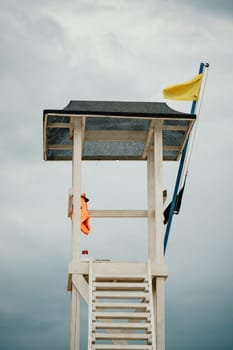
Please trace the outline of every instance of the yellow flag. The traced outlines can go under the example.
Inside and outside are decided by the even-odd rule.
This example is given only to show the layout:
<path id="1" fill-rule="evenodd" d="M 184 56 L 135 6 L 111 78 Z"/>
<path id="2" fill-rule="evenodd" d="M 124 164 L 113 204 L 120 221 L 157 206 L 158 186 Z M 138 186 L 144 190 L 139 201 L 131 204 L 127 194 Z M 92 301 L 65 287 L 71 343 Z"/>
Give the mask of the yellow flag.
<path id="1" fill-rule="evenodd" d="M 192 79 L 186 82 L 179 84 L 170 86 L 163 89 L 163 94 L 164 98 L 168 99 L 177 100 L 188 100 L 197 101 L 199 97 L 199 94 L 202 80 L 203 76 L 203 72 L 202 74 L 199 74 Z"/>

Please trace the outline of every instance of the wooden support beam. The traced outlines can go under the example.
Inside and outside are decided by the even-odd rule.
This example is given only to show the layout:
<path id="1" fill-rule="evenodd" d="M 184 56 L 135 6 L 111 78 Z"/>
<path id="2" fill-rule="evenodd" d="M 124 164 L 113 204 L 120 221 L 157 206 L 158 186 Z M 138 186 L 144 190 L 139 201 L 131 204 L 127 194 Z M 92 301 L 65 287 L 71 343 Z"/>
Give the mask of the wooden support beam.
<path id="1" fill-rule="evenodd" d="M 83 149 L 84 142 L 86 138 L 85 132 L 86 124 L 86 118 L 84 115 L 82 118 L 82 132 L 81 130 L 82 134 L 82 147 Z"/>
<path id="2" fill-rule="evenodd" d="M 132 278 L 136 279 L 141 280 L 147 272 L 147 264 L 142 262 L 123 262 L 99 261 L 97 260 L 92 263 L 94 267 L 95 273 L 98 274 L 98 278 L 104 280 L 111 280 L 115 278 L 120 279 L 123 281 L 132 279 Z M 77 274 L 88 275 L 89 271 L 89 262 L 71 262 L 69 265 L 69 274 Z M 166 278 L 168 274 L 168 268 L 166 264 L 161 265 L 155 264 L 151 264 L 151 273 L 152 277 L 155 276 L 162 276 Z M 68 284 L 68 288 L 71 286 Z"/>
<path id="3" fill-rule="evenodd" d="M 145 144 L 143 152 L 142 159 L 144 159 L 148 156 L 147 155 L 149 148 L 150 145 L 153 140 L 154 126 L 154 121 L 152 120 L 147 134 L 147 138 Z"/>
<path id="4" fill-rule="evenodd" d="M 81 184 L 81 170 L 82 146 L 81 117 L 77 118 L 74 118 L 73 123 L 74 128 L 73 131 L 73 148 L 72 171 L 72 190 L 73 196 L 74 216 L 72 222 L 72 240 L 71 244 L 72 256 L 72 261 L 79 261 L 80 247 L 80 206 Z M 80 295 L 77 291 L 73 283 L 72 282 L 71 301 L 71 333 L 70 350 L 80 350 Z"/>
<path id="5" fill-rule="evenodd" d="M 123 130 L 116 130 L 118 131 L 112 130 L 87 130 L 85 136 L 85 140 L 88 141 L 95 141 L 122 142 L 133 141 L 138 142 L 142 142 L 146 140 L 147 132 L 145 131 L 130 131 L 132 130 L 127 131 Z"/>
<path id="6" fill-rule="evenodd" d="M 159 350 L 165 350 L 165 292 L 164 287 L 165 281 L 163 277 L 156 277 L 155 281 L 156 281 L 155 285 L 154 294 L 154 309 L 156 320 L 156 331 L 157 335 L 156 340 L 156 349 Z"/>
<path id="7" fill-rule="evenodd" d="M 129 217 L 135 218 L 140 217 L 147 217 L 148 215 L 148 214 L 147 210 L 89 210 L 89 214 L 91 217 L 100 218 L 105 218 L 110 217 L 114 218 Z"/>
<path id="8" fill-rule="evenodd" d="M 79 293 L 83 298 L 88 305 L 89 302 L 89 286 L 87 282 L 83 276 L 79 274 L 73 274 L 72 279 L 74 285 Z"/>
<path id="9" fill-rule="evenodd" d="M 155 260 L 154 255 L 155 257 L 155 243 L 156 245 L 155 238 L 155 212 L 154 191 L 154 150 L 153 148 L 148 151 L 147 156 L 147 184 L 148 206 L 148 259 L 152 262 L 156 261 Z"/>
<path id="10" fill-rule="evenodd" d="M 163 128 L 163 130 L 170 131 L 183 131 L 187 130 L 187 126 L 177 125 L 164 125 Z"/>
<path id="11" fill-rule="evenodd" d="M 70 126 L 70 123 L 48 123 L 47 127 L 50 128 L 68 128 L 69 130 Z"/>
<path id="12" fill-rule="evenodd" d="M 47 160 L 47 120 L 48 118 L 47 113 L 45 116 L 43 130 L 43 144 L 44 156 L 44 160 Z"/>
<path id="13" fill-rule="evenodd" d="M 81 117 L 78 118 L 74 118 L 73 123 L 74 127 L 73 132 L 73 148 L 72 171 L 72 184 L 73 202 L 74 216 L 72 222 L 72 261 L 79 261 L 80 249 L 80 207 L 81 185 L 81 170 L 82 148 L 82 140 Z"/>
<path id="14" fill-rule="evenodd" d="M 73 148 L 72 144 L 68 145 L 70 144 L 51 144 L 47 146 L 47 149 L 50 150 L 72 150 Z"/>
<path id="15" fill-rule="evenodd" d="M 70 338 L 70 350 L 79 350 L 80 348 L 80 296 L 76 289 L 74 285 L 72 285 L 71 298 L 71 319 Z"/>
<path id="16" fill-rule="evenodd" d="M 155 120 L 154 139 L 154 194 L 155 216 L 154 218 L 155 222 L 155 250 L 151 261 L 154 261 L 159 264 L 164 264 L 163 242 L 164 236 L 163 213 L 163 200 L 162 196 L 163 182 L 163 175 L 162 177 L 163 169 L 163 151 L 162 130 L 163 122 L 159 120 Z"/>
<path id="17" fill-rule="evenodd" d="M 177 151 L 177 152 L 181 149 L 177 146 L 166 146 L 166 145 L 162 148 L 166 151 Z"/>

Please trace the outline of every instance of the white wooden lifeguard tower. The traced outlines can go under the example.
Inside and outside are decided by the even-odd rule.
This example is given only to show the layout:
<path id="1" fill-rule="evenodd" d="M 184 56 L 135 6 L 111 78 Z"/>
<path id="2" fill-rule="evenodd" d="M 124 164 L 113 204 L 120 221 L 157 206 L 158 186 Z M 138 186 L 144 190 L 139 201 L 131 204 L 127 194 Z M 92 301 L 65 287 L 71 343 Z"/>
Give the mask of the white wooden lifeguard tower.
<path id="1" fill-rule="evenodd" d="M 71 350 L 80 350 L 80 297 L 84 298 L 88 306 L 88 350 L 121 349 L 144 350 L 165 350 L 164 291 L 164 284 L 168 274 L 168 270 L 164 260 L 164 240 L 163 203 L 165 195 L 163 188 L 163 160 L 168 161 L 178 160 L 196 118 L 194 114 L 181 113 L 171 109 L 165 103 L 147 102 L 72 101 L 62 110 L 44 110 L 44 159 L 48 161 L 65 160 L 72 160 L 72 198 L 74 213 L 72 228 L 72 255 L 68 273 L 68 289 L 71 293 Z M 148 261 L 142 262 L 80 261 L 80 196 L 82 192 L 81 173 L 82 160 L 129 160 L 147 161 L 147 186 L 148 208 L 144 210 L 94 210 L 89 211 L 91 217 L 145 217 L 148 221 L 148 230 L 145 234 L 148 238 Z"/>

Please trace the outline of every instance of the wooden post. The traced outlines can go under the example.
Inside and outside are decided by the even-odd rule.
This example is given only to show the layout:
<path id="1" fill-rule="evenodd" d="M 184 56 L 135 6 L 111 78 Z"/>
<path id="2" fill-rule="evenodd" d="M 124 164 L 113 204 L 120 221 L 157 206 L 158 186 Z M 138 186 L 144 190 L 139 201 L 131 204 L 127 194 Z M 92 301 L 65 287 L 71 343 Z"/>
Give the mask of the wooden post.
<path id="1" fill-rule="evenodd" d="M 164 235 L 163 218 L 163 147 L 162 134 L 162 130 L 163 120 L 155 120 L 154 139 L 154 192 L 155 214 L 155 239 L 156 243 L 155 248 L 155 260 L 157 264 L 163 264 L 164 262 L 163 239 Z"/>
<path id="2" fill-rule="evenodd" d="M 154 193 L 155 207 L 155 225 L 156 247 L 155 260 L 157 264 L 164 264 L 164 255 L 163 242 L 164 238 L 163 215 L 163 194 L 162 196 L 163 188 L 163 150 L 162 131 L 162 127 L 163 121 L 158 119 L 155 123 L 154 138 L 154 155 L 155 189 Z M 156 277 L 156 288 L 153 293 L 154 295 L 154 303 L 156 314 L 156 350 L 165 350 L 165 318 L 164 295 L 164 285 L 165 279 L 162 277 Z"/>
<path id="3" fill-rule="evenodd" d="M 79 320 L 80 314 L 80 295 L 75 286 L 73 285 L 72 284 L 71 297 L 71 327 L 70 336 L 71 334 L 70 341 L 70 350 L 78 350 L 80 347 L 80 318 Z"/>
<path id="4" fill-rule="evenodd" d="M 80 207 L 81 185 L 81 170 L 82 148 L 82 137 L 81 118 L 75 116 L 73 126 L 74 124 L 73 133 L 73 148 L 72 171 L 72 181 L 73 203 L 73 207 L 74 213 L 72 229 L 72 261 L 79 261 L 80 249 Z"/>
<path id="5" fill-rule="evenodd" d="M 157 328 L 156 335 L 156 349 L 159 350 L 165 350 L 165 287 L 165 278 L 163 277 L 156 277 L 155 294 L 154 306 L 156 310 L 156 330 Z"/>
<path id="6" fill-rule="evenodd" d="M 153 262 L 154 264 L 156 255 L 155 248 L 156 244 L 155 235 L 155 210 L 154 189 L 155 184 L 154 173 L 154 150 L 153 148 L 148 151 L 147 156 L 147 191 L 148 199 L 147 197 L 148 203 L 148 254 L 148 258 L 152 264 Z"/>
<path id="7" fill-rule="evenodd" d="M 164 231 L 163 222 L 163 185 L 162 168 L 163 164 L 162 127 L 163 121 L 157 119 L 154 124 L 154 144 L 152 148 L 148 150 L 147 159 L 148 203 L 148 257 L 152 263 L 164 265 L 163 242 Z M 165 350 L 165 328 L 164 315 L 165 311 L 164 304 L 164 277 L 155 277 L 153 283 L 153 293 L 154 311 L 155 321 L 156 343 L 156 350 Z"/>
<path id="8" fill-rule="evenodd" d="M 73 147 L 72 170 L 72 182 L 73 204 L 73 208 L 74 212 L 72 226 L 72 244 L 71 242 L 72 260 L 74 262 L 78 262 L 80 258 L 80 207 L 81 185 L 81 171 L 82 149 L 82 128 L 81 117 L 75 117 L 73 121 Z M 70 350 L 80 350 L 80 296 L 72 282 L 71 299 L 71 331 Z"/>

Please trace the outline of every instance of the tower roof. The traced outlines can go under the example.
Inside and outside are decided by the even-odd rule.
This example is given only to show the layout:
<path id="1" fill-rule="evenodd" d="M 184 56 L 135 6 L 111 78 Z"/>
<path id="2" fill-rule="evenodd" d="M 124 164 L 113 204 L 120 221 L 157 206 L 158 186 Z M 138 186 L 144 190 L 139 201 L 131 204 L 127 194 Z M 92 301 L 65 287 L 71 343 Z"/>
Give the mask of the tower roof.
<path id="1" fill-rule="evenodd" d="M 72 101 L 63 109 L 46 109 L 43 114 L 44 136 L 44 160 L 72 160 L 72 122 L 74 117 L 82 117 L 83 133 L 83 141 L 82 160 L 146 160 L 147 152 L 153 139 L 151 131 L 153 128 L 153 124 L 156 119 L 163 120 L 163 160 L 178 160 L 181 153 L 188 135 L 196 118 L 195 114 L 184 113 L 173 110 L 166 103 L 160 102 L 130 102 L 108 101 Z"/>

